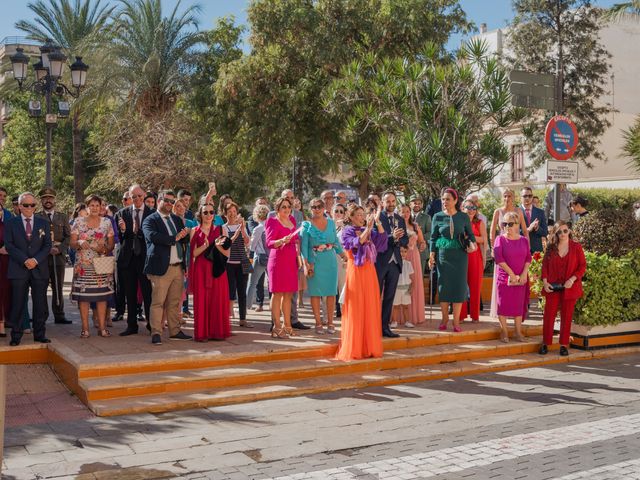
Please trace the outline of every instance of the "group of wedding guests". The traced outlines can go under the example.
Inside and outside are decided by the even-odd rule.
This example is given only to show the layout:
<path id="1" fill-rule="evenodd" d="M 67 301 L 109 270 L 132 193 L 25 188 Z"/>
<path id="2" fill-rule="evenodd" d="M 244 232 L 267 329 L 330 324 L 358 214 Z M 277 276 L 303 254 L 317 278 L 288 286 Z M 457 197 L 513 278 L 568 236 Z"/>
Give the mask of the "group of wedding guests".
<path id="1" fill-rule="evenodd" d="M 487 237 L 487 219 L 480 212 L 477 196 L 470 195 L 463 201 L 452 187 L 443 189 L 440 198 L 425 211 L 421 197 L 412 196 L 408 205 L 398 205 L 395 192 L 369 196 L 362 206 L 347 199 L 345 192 L 327 191 L 310 201 L 307 220 L 291 189 L 283 191 L 271 212 L 267 198 L 258 199 L 249 222 L 240 215 L 240 208 L 229 195 L 221 195 L 215 206 L 215 184 L 200 200 L 195 214 L 190 210 L 191 192 L 166 190 L 154 195 L 133 184 L 123 196 L 123 206 L 118 211 L 93 194 L 77 207 L 68 226 L 67 242 L 75 258 L 72 297 L 78 303 L 82 319 L 81 338 L 90 337 L 89 310 L 94 311 L 94 324 L 99 336 L 109 336 L 110 308 L 116 308 L 116 322 L 127 312 L 127 326 L 120 336 L 138 334 L 138 321 L 145 320 L 153 344 L 162 344 L 163 329 L 168 327 L 170 339 L 191 340 L 182 330 L 190 293 L 193 303 L 194 341 L 222 340 L 230 336 L 234 301 L 238 303 L 239 327 L 252 328 L 246 317 L 255 300 L 262 309 L 265 278 L 269 288 L 274 338 L 286 338 L 307 327 L 297 320 L 298 297 L 304 288 L 309 292 L 317 334 L 335 334 L 334 314 L 342 316 L 341 340 L 337 358 L 345 360 L 382 355 L 382 337 L 398 337 L 392 329 L 399 326 L 410 328 L 425 321 L 424 273 L 431 270 L 442 312 L 441 330 L 447 330 L 451 313 L 454 332 L 461 332 L 460 322 L 468 317 L 479 322 L 482 275 L 489 254 L 495 261 L 492 313 L 500 319 L 502 340 L 508 342 L 507 318 L 514 318 L 517 340 L 524 340 L 521 325 L 527 313 L 529 298 L 528 271 L 532 255 L 547 246 L 543 264 L 545 337 L 540 353 L 546 353 L 558 309 L 561 313 L 561 354 L 566 354 L 572 311 L 581 293 L 581 282 L 586 266 L 580 245 L 571 240 L 568 222 L 557 221 L 548 235 L 545 212 L 534 206 L 531 188 L 521 190 L 521 206 L 516 206 L 513 190 L 504 191 L 502 207 L 494 212 Z M 0 280 L 16 288 L 12 296 L 0 295 L 0 315 L 12 325 L 12 344 L 19 344 L 23 329 L 26 291 L 32 289 L 34 339 L 44 339 L 44 322 L 49 314 L 35 300 L 45 305 L 50 261 L 41 261 L 33 254 L 33 228 L 27 228 L 36 198 L 26 191 L 21 197 L 16 223 L 23 220 L 23 229 L 9 228 L 12 213 L 3 208 L 0 220 Z M 52 215 L 45 228 L 39 230 L 41 253 L 59 256 L 63 243 L 51 238 Z M 4 206 L 7 192 L 0 188 L 0 200 Z M 16 243 L 16 231 L 26 238 Z M 68 323 L 63 314 L 56 321 Z"/>

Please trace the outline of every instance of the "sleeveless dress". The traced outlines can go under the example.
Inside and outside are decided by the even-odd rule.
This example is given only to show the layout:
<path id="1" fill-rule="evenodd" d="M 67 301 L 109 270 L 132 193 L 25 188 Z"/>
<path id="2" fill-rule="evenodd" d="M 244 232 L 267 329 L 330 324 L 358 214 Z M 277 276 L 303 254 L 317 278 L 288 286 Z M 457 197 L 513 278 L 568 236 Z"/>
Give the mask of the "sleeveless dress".
<path id="1" fill-rule="evenodd" d="M 194 340 L 199 341 L 210 340 L 223 340 L 231 335 L 229 300 L 229 288 L 226 270 L 218 277 L 213 276 L 213 264 L 203 253 L 195 259 L 191 258 L 189 286 L 193 296 L 194 331 Z M 192 252 L 197 248 L 204 244 L 205 234 L 198 225 L 195 229 L 190 243 L 190 247 Z M 221 234 L 221 226 L 212 226 L 207 239 L 212 248 L 216 248 L 214 242 Z"/>
<path id="2" fill-rule="evenodd" d="M 376 231 L 372 232 L 370 241 L 361 245 L 358 237 L 363 228 L 348 226 L 342 230 L 342 243 L 348 257 L 344 297 L 342 308 L 341 336 L 336 358 L 345 361 L 373 357 L 381 357 L 383 353 L 381 315 L 382 311 L 378 280 L 375 267 L 377 253 L 387 249 L 387 236 Z"/>
<path id="3" fill-rule="evenodd" d="M 413 282 L 411 288 L 411 319 L 414 324 L 421 324 L 425 322 L 425 305 L 424 282 L 421 259 L 419 250 L 417 246 L 418 234 L 413 230 L 407 228 L 408 240 L 408 259 L 411 263 L 414 271 Z"/>

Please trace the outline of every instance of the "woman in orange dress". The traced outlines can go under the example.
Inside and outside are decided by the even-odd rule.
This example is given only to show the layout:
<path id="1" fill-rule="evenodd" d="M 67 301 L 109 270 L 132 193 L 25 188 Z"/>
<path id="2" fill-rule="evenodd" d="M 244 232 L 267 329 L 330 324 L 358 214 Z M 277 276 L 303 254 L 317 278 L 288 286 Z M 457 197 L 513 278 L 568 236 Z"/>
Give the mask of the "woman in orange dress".
<path id="1" fill-rule="evenodd" d="M 375 214 L 365 215 L 364 209 L 357 205 L 351 205 L 348 209 L 346 225 L 342 232 L 342 243 L 348 257 L 342 314 L 341 339 L 336 358 L 345 361 L 373 357 L 381 357 L 383 353 L 381 318 L 381 304 L 375 264 L 377 252 L 387 250 L 387 237 L 379 220 L 380 210 Z"/>

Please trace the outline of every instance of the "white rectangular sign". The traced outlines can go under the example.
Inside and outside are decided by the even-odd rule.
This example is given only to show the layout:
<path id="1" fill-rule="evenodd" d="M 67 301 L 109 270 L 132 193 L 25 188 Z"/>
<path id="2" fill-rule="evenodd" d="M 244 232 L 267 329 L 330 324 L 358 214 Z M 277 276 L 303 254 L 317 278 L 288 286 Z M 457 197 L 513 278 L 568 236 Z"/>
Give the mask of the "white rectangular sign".
<path id="1" fill-rule="evenodd" d="M 567 183 L 571 184 L 578 183 L 578 162 L 550 160 L 547 160 L 546 166 L 547 170 L 546 174 L 548 183 Z"/>

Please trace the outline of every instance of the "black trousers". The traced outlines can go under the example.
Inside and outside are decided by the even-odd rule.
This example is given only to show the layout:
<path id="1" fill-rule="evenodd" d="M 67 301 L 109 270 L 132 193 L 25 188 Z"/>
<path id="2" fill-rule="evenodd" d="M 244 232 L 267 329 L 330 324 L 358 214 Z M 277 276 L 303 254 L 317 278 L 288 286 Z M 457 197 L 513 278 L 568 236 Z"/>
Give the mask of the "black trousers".
<path id="1" fill-rule="evenodd" d="M 137 289 L 139 283 L 143 298 L 145 315 L 148 323 L 150 318 L 151 292 L 152 288 L 149 280 L 143 272 L 145 260 L 145 255 L 132 256 L 128 266 L 122 268 L 118 265 L 118 273 L 123 281 L 127 307 L 127 329 L 133 331 L 138 331 L 137 316 Z"/>
<path id="2" fill-rule="evenodd" d="M 54 266 L 54 258 L 50 255 L 48 260 L 49 270 L 49 277 L 48 284 L 51 287 L 52 295 L 51 309 L 55 320 L 59 320 L 64 319 L 65 315 L 64 310 L 63 288 L 65 272 L 65 264 L 61 262 Z M 45 301 L 45 318 L 49 318 L 49 312 L 48 305 Z"/>
<path id="3" fill-rule="evenodd" d="M 380 266 L 376 265 L 376 269 L 382 300 L 382 330 L 388 330 L 392 312 L 394 298 L 400 274 L 400 268 L 399 264 L 393 262 Z"/>
<path id="4" fill-rule="evenodd" d="M 264 285 L 266 274 L 266 269 L 265 271 L 258 280 L 258 282 L 256 288 L 256 302 L 261 308 L 264 304 Z"/>
<path id="5" fill-rule="evenodd" d="M 126 307 L 126 296 L 125 281 L 122 275 L 123 273 L 123 269 L 117 267 L 115 274 L 115 303 L 116 315 L 124 316 Z"/>
<path id="6" fill-rule="evenodd" d="M 24 298 L 28 296 L 29 289 L 31 291 L 33 310 L 32 319 L 34 340 L 45 338 L 45 327 L 47 304 L 47 300 L 46 295 L 48 283 L 48 279 L 35 279 L 30 276 L 23 279 L 11 279 L 12 291 L 12 298 L 11 311 L 9 320 L 11 327 L 11 339 L 19 342 L 23 335 L 23 316 L 27 303 Z"/>
<path id="7" fill-rule="evenodd" d="M 230 294 L 230 300 L 235 301 L 237 298 L 239 311 L 239 316 L 240 320 L 246 320 L 246 293 L 248 277 L 248 274 L 243 274 L 241 264 L 231 264 L 227 263 L 226 268 Z"/>

